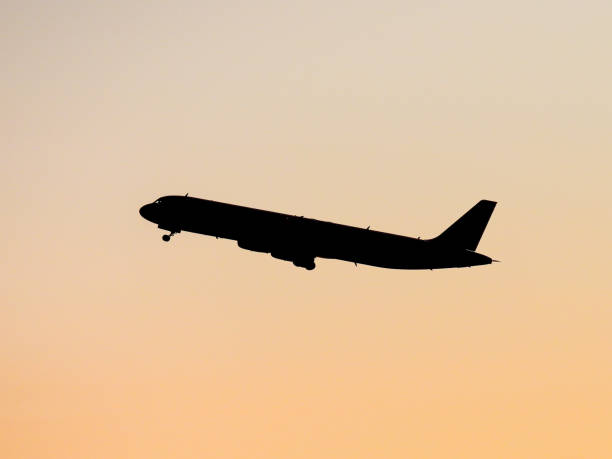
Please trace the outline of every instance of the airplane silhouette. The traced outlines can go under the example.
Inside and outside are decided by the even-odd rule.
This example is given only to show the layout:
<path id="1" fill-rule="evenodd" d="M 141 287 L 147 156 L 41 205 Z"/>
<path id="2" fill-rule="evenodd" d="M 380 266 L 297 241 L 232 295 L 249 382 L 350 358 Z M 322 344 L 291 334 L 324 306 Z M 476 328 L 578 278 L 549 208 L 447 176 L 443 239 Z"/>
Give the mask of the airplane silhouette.
<path id="1" fill-rule="evenodd" d="M 394 269 L 435 269 L 484 265 L 497 261 L 475 251 L 496 205 L 495 201 L 481 200 L 440 235 L 431 239 L 414 238 L 361 228 L 241 206 L 186 196 L 165 196 L 140 208 L 139 215 L 171 233 L 161 236 L 166 243 L 174 234 L 185 231 L 235 240 L 240 248 L 257 252 L 270 253 L 272 257 L 291 262 L 296 266 L 311 270 L 315 268 L 315 258 L 338 259 L 354 263 Z"/>

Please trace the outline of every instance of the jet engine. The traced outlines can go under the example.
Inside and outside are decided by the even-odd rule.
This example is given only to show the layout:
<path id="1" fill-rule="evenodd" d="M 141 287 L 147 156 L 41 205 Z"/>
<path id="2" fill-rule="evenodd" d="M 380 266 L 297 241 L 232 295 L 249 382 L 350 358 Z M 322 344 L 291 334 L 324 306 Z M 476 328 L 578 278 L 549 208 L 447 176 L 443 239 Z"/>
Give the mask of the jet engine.
<path id="1" fill-rule="evenodd" d="M 304 268 L 308 270 L 312 270 L 315 268 L 314 257 L 306 255 L 299 255 L 294 252 L 276 251 L 270 252 L 272 257 L 286 261 L 291 261 L 296 267 L 300 267 Z"/>
<path id="2" fill-rule="evenodd" d="M 266 253 L 270 253 L 271 249 L 268 244 L 264 242 L 258 241 L 238 240 L 237 244 L 240 248 L 252 251 Z"/>

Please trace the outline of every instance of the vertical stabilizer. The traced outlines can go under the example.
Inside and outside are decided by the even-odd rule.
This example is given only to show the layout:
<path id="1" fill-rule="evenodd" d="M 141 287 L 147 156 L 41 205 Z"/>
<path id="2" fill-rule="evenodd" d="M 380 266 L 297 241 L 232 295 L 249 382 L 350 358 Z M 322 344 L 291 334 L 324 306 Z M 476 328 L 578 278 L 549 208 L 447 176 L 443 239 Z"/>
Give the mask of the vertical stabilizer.
<path id="1" fill-rule="evenodd" d="M 475 251 L 477 247 L 497 202 L 486 200 L 481 200 L 473 207 L 441 234 L 432 240 L 439 242 L 461 248 Z"/>

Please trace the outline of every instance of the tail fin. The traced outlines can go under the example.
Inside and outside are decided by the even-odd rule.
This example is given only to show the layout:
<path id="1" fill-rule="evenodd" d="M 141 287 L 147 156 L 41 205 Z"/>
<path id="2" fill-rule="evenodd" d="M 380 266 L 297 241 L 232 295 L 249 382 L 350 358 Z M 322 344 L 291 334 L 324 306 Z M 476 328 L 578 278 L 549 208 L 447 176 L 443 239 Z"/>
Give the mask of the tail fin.
<path id="1" fill-rule="evenodd" d="M 476 249 L 497 202 L 486 200 L 481 200 L 467 212 L 434 240 L 440 242 L 462 248 L 472 250 Z"/>

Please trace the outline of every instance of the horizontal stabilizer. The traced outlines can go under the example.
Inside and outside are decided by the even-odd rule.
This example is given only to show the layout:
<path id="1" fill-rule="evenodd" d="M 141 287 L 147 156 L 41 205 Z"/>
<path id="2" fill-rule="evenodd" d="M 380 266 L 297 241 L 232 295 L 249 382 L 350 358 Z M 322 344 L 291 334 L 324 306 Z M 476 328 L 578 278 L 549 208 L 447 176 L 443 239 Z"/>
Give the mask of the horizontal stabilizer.
<path id="1" fill-rule="evenodd" d="M 497 202 L 486 200 L 482 200 L 473 207 L 434 240 L 449 245 L 474 251 L 477 247 Z"/>

